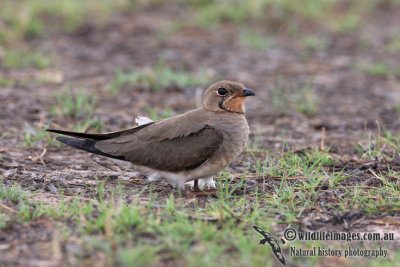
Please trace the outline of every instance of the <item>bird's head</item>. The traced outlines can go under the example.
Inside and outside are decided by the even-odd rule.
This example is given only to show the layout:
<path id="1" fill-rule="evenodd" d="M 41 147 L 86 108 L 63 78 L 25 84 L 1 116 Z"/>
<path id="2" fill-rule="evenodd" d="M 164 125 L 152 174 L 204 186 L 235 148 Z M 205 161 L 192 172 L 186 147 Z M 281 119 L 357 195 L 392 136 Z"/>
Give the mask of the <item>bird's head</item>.
<path id="1" fill-rule="evenodd" d="M 244 114 L 245 110 L 244 103 L 246 96 L 254 96 L 255 94 L 252 90 L 247 88 L 243 84 L 236 82 L 223 80 L 215 83 L 209 86 L 203 94 L 202 103 L 203 108 L 214 111 L 221 112 L 231 112 L 235 113 Z"/>

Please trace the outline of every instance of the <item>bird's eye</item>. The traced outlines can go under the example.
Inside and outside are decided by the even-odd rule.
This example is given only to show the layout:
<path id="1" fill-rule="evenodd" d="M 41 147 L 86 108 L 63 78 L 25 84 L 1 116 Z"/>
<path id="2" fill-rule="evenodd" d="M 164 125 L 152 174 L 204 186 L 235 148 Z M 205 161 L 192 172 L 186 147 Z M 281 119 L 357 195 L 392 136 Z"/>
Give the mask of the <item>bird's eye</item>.
<path id="1" fill-rule="evenodd" d="M 221 96 L 225 96 L 227 94 L 227 90 L 224 88 L 219 88 L 217 91 L 217 93 Z"/>

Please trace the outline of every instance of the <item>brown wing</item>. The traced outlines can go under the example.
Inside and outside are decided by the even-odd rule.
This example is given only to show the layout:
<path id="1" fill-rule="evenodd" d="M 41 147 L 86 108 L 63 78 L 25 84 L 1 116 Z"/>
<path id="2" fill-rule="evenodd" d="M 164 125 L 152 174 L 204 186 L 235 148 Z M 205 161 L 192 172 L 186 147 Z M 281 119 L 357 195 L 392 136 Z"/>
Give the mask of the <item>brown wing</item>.
<path id="1" fill-rule="evenodd" d="M 160 140 L 159 135 L 152 138 L 152 133 L 147 136 L 137 135 L 129 137 L 118 137 L 118 138 L 100 141 L 94 145 L 101 151 L 115 156 L 122 157 L 136 165 L 146 166 L 156 170 L 173 172 L 194 169 L 206 161 L 219 147 L 223 140 L 222 135 L 215 129 L 210 126 L 206 125 L 199 130 L 185 135 L 181 135 L 173 138 L 165 138 Z"/>

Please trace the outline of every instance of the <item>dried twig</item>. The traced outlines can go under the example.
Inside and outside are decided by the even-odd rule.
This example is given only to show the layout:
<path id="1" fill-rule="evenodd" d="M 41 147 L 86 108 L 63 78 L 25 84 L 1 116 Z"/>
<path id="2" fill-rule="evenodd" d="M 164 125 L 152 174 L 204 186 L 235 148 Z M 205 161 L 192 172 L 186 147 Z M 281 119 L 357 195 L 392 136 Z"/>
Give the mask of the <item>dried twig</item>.
<path id="1" fill-rule="evenodd" d="M 326 130 L 325 132 L 325 127 L 322 127 L 321 133 L 321 137 L 320 150 L 323 151 L 325 150 L 325 134 Z"/>
<path id="2" fill-rule="evenodd" d="M 46 165 L 43 159 L 44 155 L 46 154 L 47 150 L 45 147 L 40 155 L 35 152 L 36 157 L 29 157 L 33 162 L 37 162 L 38 160 L 43 164 L 41 165 Z"/>
<path id="3" fill-rule="evenodd" d="M 92 162 L 93 161 L 102 167 L 103 167 L 107 169 L 111 170 L 115 172 L 122 172 L 122 170 L 116 166 L 111 167 L 97 161 L 92 158 Z"/>
<path id="4" fill-rule="evenodd" d="M 15 214 L 17 213 L 17 211 L 10 207 L 9 207 L 6 205 L 2 203 L 0 203 L 0 208 L 10 213 Z"/>
<path id="5" fill-rule="evenodd" d="M 383 182 L 387 182 L 386 181 L 375 173 L 372 169 L 369 169 L 367 170 L 377 178 Z"/>

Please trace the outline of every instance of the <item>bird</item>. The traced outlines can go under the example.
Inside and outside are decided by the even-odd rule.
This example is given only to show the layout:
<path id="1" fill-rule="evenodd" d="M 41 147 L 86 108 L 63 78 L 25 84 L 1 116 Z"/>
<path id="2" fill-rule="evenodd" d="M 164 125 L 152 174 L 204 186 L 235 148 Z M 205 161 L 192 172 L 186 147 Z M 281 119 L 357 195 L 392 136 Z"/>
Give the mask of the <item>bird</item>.
<path id="1" fill-rule="evenodd" d="M 199 192 L 207 186 L 215 190 L 215 184 L 213 177 L 228 166 L 242 151 L 248 140 L 249 134 L 249 126 L 245 116 L 245 99 L 249 96 L 255 96 L 254 91 L 245 87 L 242 83 L 225 80 L 213 83 L 202 94 L 201 107 L 173 117 L 157 121 L 140 118 L 145 123 L 129 129 L 104 134 L 75 132 L 56 129 L 48 129 L 46 131 L 62 135 L 56 138 L 59 142 L 87 152 L 111 158 L 130 162 L 141 169 L 151 173 L 148 177 L 149 181 L 165 180 L 174 187 L 183 187 L 187 183 L 192 183 L 195 191 Z"/>

